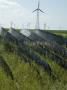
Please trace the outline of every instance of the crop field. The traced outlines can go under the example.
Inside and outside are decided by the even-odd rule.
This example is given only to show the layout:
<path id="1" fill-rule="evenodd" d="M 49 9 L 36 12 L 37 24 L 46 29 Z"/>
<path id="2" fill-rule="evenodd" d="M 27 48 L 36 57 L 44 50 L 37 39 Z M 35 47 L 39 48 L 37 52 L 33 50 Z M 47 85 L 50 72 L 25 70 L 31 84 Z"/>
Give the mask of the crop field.
<path id="1" fill-rule="evenodd" d="M 66 37 L 67 37 L 67 30 L 48 30 L 48 32 L 55 33 L 53 34 L 60 35 Z"/>
<path id="2" fill-rule="evenodd" d="M 38 36 L 39 32 L 38 34 L 33 32 L 29 37 L 24 36 L 24 35 L 17 31 L 13 31 L 13 33 L 9 33 L 8 31 L 4 31 L 4 29 L 0 36 L 0 90 L 67 90 L 67 50 L 66 52 L 67 48 L 63 45 L 67 43 L 62 42 L 64 41 L 60 42 L 54 39 L 51 38 L 53 37 L 49 34 L 48 33 L 50 39 L 51 36 L 50 42 L 47 37 L 44 36 L 43 37 L 44 34 L 45 33 L 40 31 L 40 35 Z M 42 32 L 43 34 L 42 37 L 41 36 Z M 55 40 L 55 42 L 53 41 L 51 40 Z M 64 40 L 63 37 L 62 39 Z M 60 38 L 59 40 L 61 40 Z"/>

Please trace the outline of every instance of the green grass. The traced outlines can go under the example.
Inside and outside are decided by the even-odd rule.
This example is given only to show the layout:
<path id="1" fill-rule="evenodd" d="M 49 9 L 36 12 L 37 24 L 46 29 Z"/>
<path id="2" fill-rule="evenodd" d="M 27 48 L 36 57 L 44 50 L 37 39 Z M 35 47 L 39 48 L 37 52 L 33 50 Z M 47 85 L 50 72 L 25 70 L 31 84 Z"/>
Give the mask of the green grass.
<path id="1" fill-rule="evenodd" d="M 60 35 L 64 37 L 67 37 L 67 30 L 47 30 L 48 32 L 53 33 L 57 35 Z"/>
<path id="2" fill-rule="evenodd" d="M 47 59 L 49 58 L 42 55 L 41 55 L 37 52 L 35 53 L 38 53 L 42 59 L 43 58 L 44 60 L 48 60 L 47 61 L 50 65 L 53 71 L 57 76 L 59 79 L 55 80 L 52 79 L 44 69 L 31 60 L 31 66 L 27 61 L 26 63 L 23 57 L 22 58 L 15 53 L 13 52 L 8 52 L 6 49 L 5 51 L 4 44 L 0 39 L 0 55 L 2 56 L 9 66 L 13 74 L 14 78 L 14 80 L 13 80 L 8 76 L 6 75 L 1 66 L 0 69 L 0 90 L 66 90 L 67 88 L 67 70 L 65 70 L 58 65 L 54 62 L 49 59 Z"/>
<path id="3" fill-rule="evenodd" d="M 35 49 L 35 53 L 41 57 L 42 59 L 43 60 L 47 62 L 50 66 L 52 69 L 52 70 L 54 73 L 58 78 L 60 80 L 65 83 L 67 83 L 67 79 L 66 74 L 67 76 L 67 71 L 65 70 L 54 61 L 48 58 L 48 56 L 43 55 L 38 52 L 37 53 Z M 29 45 L 32 49 L 33 48 L 36 46 L 31 45 L 33 46 Z"/>

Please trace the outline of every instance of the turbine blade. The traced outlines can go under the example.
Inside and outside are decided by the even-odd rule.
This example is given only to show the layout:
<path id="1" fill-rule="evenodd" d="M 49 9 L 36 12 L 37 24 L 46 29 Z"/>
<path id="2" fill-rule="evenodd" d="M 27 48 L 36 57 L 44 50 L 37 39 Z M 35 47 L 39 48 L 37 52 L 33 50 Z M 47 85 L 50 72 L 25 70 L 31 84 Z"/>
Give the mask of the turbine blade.
<path id="1" fill-rule="evenodd" d="M 33 12 L 37 11 L 39 9 L 35 9 Z"/>
<path id="2" fill-rule="evenodd" d="M 44 13 L 40 8 L 39 10 L 43 13 Z"/>

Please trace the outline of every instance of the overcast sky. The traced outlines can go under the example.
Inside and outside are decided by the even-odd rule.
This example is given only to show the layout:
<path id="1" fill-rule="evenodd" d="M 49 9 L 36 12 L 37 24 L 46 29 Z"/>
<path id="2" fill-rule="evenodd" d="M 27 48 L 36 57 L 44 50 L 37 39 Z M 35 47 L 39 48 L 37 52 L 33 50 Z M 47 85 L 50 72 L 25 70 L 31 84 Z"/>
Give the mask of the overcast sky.
<path id="1" fill-rule="evenodd" d="M 34 13 L 32 13 L 33 10 L 37 8 L 38 0 L 0 0 L 0 26 L 10 27 L 11 23 L 12 25 L 13 26 L 17 28 L 26 28 L 30 26 L 30 28 L 35 28 L 36 20 L 36 12 Z M 40 27 L 43 28 L 44 28 L 44 24 L 46 24 L 46 27 L 50 29 L 67 29 L 67 0 L 40 0 L 40 9 L 44 11 L 46 13 L 44 14 L 40 13 Z"/>

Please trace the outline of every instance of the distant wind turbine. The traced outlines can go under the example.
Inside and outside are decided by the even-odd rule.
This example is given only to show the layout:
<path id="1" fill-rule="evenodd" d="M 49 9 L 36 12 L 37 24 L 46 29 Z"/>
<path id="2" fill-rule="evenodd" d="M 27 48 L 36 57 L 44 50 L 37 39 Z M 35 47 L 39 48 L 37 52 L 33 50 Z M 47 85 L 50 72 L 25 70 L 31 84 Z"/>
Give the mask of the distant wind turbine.
<path id="1" fill-rule="evenodd" d="M 38 2 L 38 8 L 33 11 L 34 12 L 38 11 L 37 12 L 37 18 L 36 25 L 36 29 L 40 29 L 39 17 L 39 12 L 45 13 L 40 9 L 40 2 Z"/>

